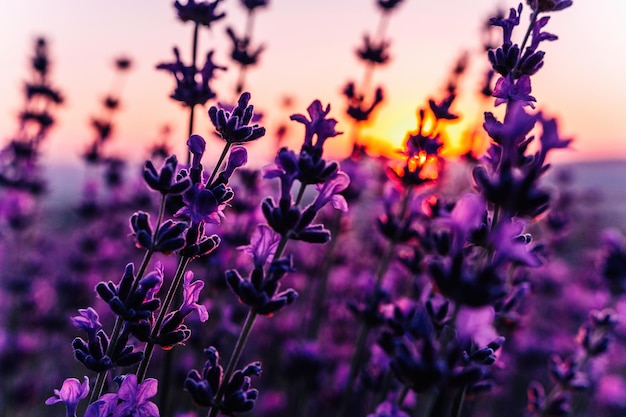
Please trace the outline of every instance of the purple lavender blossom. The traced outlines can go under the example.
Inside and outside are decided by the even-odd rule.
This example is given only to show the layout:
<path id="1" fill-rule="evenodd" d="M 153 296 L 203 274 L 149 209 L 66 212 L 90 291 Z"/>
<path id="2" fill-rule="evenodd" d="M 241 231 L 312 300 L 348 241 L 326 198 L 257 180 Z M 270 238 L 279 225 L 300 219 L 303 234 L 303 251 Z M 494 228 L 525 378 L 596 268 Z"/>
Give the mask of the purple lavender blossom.
<path id="1" fill-rule="evenodd" d="M 158 380 L 150 378 L 139 384 L 136 375 L 130 374 L 125 376 L 120 386 L 117 394 L 105 394 L 98 400 L 90 405 L 85 413 L 85 417 L 109 417 L 114 416 L 137 417 L 159 417 L 159 410 L 155 403 L 147 400 L 157 394 Z"/>
<path id="2" fill-rule="evenodd" d="M 187 190 L 183 196 L 183 200 L 185 204 L 174 216 L 185 216 L 193 223 L 208 223 L 219 224 L 222 216 L 222 212 L 226 205 L 220 205 L 217 199 L 212 191 L 207 189 L 200 183 L 194 185 Z"/>
<path id="3" fill-rule="evenodd" d="M 205 322 L 209 316 L 206 307 L 198 303 L 200 291 L 204 288 L 204 282 L 197 280 L 192 282 L 195 274 L 191 271 L 187 271 L 184 276 L 183 289 L 183 303 L 179 309 L 181 316 L 187 316 L 192 310 L 197 310 L 200 322 Z"/>
<path id="4" fill-rule="evenodd" d="M 346 200 L 340 193 L 347 189 L 350 183 L 350 179 L 346 173 L 340 170 L 336 175 L 325 182 L 316 186 L 318 193 L 313 203 L 313 210 L 318 211 L 329 202 L 331 203 L 333 207 L 343 212 L 348 212 L 348 206 Z"/>
<path id="5" fill-rule="evenodd" d="M 89 378 L 85 376 L 82 385 L 79 380 L 75 378 L 68 378 L 64 381 L 60 390 L 54 389 L 55 396 L 48 398 L 45 402 L 46 405 L 51 405 L 62 401 L 66 406 L 66 417 L 75 417 L 77 405 L 80 400 L 86 398 L 90 390 L 89 383 Z"/>
<path id="6" fill-rule="evenodd" d="M 521 103 L 525 106 L 529 106 L 534 109 L 534 104 L 532 103 L 536 101 L 535 97 L 531 96 L 531 83 L 529 75 L 524 75 L 512 82 L 509 77 L 500 77 L 496 83 L 492 96 L 496 97 L 495 105 L 497 106 L 501 104 L 515 101 Z"/>
<path id="7" fill-rule="evenodd" d="M 259 224 L 251 236 L 249 245 L 240 246 L 236 249 L 240 250 L 253 257 L 255 267 L 259 268 L 264 266 L 268 259 L 273 256 L 277 248 L 281 236 L 276 233 L 268 226 L 264 224 Z"/>
<path id="8" fill-rule="evenodd" d="M 265 135 L 265 128 L 255 124 L 251 125 L 254 114 L 254 106 L 249 103 L 251 96 L 249 92 L 243 92 L 239 98 L 237 106 L 231 111 L 213 106 L 209 110 L 209 116 L 218 136 L 228 143 L 242 143 L 254 141 Z"/>
<path id="9" fill-rule="evenodd" d="M 493 26 L 497 26 L 502 27 L 503 33 L 503 44 L 512 44 L 511 38 L 512 34 L 514 28 L 520 24 L 520 19 L 522 8 L 522 4 L 520 3 L 517 9 L 511 8 L 510 9 L 508 18 L 500 17 L 494 17 L 489 20 L 489 23 Z"/>
<path id="10" fill-rule="evenodd" d="M 102 327 L 102 324 L 100 323 L 98 314 L 91 306 L 86 309 L 78 309 L 80 316 L 75 316 L 71 318 L 72 323 L 76 328 L 81 329 L 89 333 L 93 332 L 94 333 Z"/>
<path id="11" fill-rule="evenodd" d="M 369 35 L 364 35 L 364 44 L 362 48 L 357 50 L 357 56 L 362 60 L 368 63 L 381 65 L 387 63 L 390 57 L 387 50 L 388 50 L 390 43 L 389 41 L 382 41 L 378 43 L 370 39 Z"/>
<path id="12" fill-rule="evenodd" d="M 238 37 L 232 28 L 228 27 L 227 29 L 227 33 L 232 42 L 231 58 L 242 66 L 244 67 L 256 65 L 260 54 L 265 49 L 265 45 L 260 45 L 256 50 L 252 51 L 250 49 L 250 39 L 246 37 Z"/>
<path id="13" fill-rule="evenodd" d="M 339 135 L 342 132 L 338 132 L 334 129 L 337 123 L 336 119 L 327 119 L 326 117 L 330 111 L 330 104 L 324 109 L 320 101 L 316 100 L 311 103 L 307 109 L 310 119 L 309 121 L 306 116 L 301 114 L 295 114 L 291 115 L 290 119 L 296 121 L 305 125 L 305 131 L 304 144 L 321 150 L 326 139 Z M 313 137 L 316 136 L 317 140 L 313 144 Z"/>

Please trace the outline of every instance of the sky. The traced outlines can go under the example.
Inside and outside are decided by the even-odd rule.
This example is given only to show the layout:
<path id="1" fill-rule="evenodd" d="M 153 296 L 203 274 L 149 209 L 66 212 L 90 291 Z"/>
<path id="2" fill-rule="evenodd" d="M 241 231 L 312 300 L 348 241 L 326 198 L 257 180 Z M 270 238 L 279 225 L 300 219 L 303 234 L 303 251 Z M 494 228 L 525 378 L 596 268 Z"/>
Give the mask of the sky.
<path id="1" fill-rule="evenodd" d="M 172 1 L 140 0 L 111 0 L 104 2 L 77 0 L 38 0 L 20 1 L 0 0 L 0 49 L 4 61 L 0 69 L 0 142 L 8 141 L 17 128 L 16 117 L 23 103 L 22 90 L 36 36 L 46 36 L 50 45 L 53 83 L 63 92 L 67 102 L 56 112 L 58 122 L 44 146 L 45 159 L 54 163 L 75 163 L 93 137 L 88 121 L 100 111 L 100 102 L 114 83 L 113 61 L 120 56 L 130 56 L 135 64 L 125 80 L 121 95 L 122 109 L 114 118 L 115 132 L 108 149 L 139 162 L 146 158 L 148 146 L 159 138 L 164 124 L 171 127 L 169 143 L 180 155 L 187 135 L 187 112 L 169 97 L 175 84 L 170 74 L 155 69 L 156 63 L 173 61 L 172 47 L 179 46 L 184 61 L 190 61 L 192 25 L 178 21 Z M 288 123 L 290 140 L 296 145 L 302 133 L 300 126 L 288 120 L 290 113 L 304 113 L 314 98 L 331 105 L 331 115 L 339 120 L 338 129 L 347 133 L 335 140 L 333 151 L 339 156 L 348 152 L 350 124 L 345 117 L 345 101 L 340 92 L 349 79 L 360 83 L 365 69 L 354 54 L 366 33 L 374 33 L 380 18 L 374 0 L 270 0 L 270 6 L 257 12 L 254 28 L 253 44 L 266 44 L 258 66 L 249 70 L 245 86 L 252 94 L 252 104 L 266 115 L 263 123 L 271 135 L 279 125 Z M 571 8 L 553 14 L 547 30 L 560 36 L 558 41 L 543 45 L 546 55 L 544 68 L 533 78 L 533 95 L 537 98 L 539 111 L 558 119 L 562 135 L 574 138 L 574 149 L 563 151 L 555 160 L 626 159 L 626 80 L 626 55 L 622 51 L 626 35 L 626 0 L 575 0 Z M 487 18 L 499 8 L 515 7 L 519 2 L 504 0 L 405 0 L 391 17 L 386 33 L 391 43 L 391 62 L 375 71 L 371 84 L 385 87 L 385 100 L 365 134 L 390 147 L 398 146 L 407 131 L 416 127 L 415 111 L 431 97 L 441 97 L 450 70 L 464 50 L 471 55 L 469 70 L 454 108 L 463 120 L 450 130 L 450 137 L 459 136 L 475 123 L 479 123 L 485 110 L 493 110 L 493 100 L 478 102 L 476 92 L 487 65 L 479 34 Z M 242 33 L 246 19 L 238 0 L 224 0 L 220 6 L 228 16 L 200 34 L 199 56 L 214 48 L 216 62 L 231 67 L 212 83 L 221 101 L 233 101 L 237 69 L 229 59 L 230 42 L 225 35 L 227 25 Z M 195 132 L 209 138 L 211 130 L 206 108 L 197 111 Z M 271 157 L 271 146 L 255 144 L 259 160 Z M 208 149 L 217 158 L 219 145 L 214 140 Z M 291 105 L 285 106 L 285 97 L 291 98 Z"/>

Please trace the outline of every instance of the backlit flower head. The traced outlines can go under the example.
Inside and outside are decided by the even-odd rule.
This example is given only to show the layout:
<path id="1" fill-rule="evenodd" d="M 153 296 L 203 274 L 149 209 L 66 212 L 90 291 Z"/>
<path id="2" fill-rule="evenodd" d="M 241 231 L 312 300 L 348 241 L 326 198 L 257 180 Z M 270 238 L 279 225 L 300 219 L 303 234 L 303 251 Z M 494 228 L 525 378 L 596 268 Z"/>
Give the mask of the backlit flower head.
<path id="1" fill-rule="evenodd" d="M 305 125 L 305 131 L 304 144 L 321 150 L 326 139 L 339 135 L 342 132 L 338 132 L 334 129 L 337 123 L 336 119 L 327 119 L 326 117 L 330 111 L 330 105 L 327 105 L 325 110 L 319 100 L 316 100 L 311 103 L 307 109 L 310 119 L 310 121 L 305 115 L 299 114 L 294 114 L 290 116 L 291 120 L 296 121 Z M 313 144 L 313 137 L 316 135 L 317 139 Z"/>
<path id="2" fill-rule="evenodd" d="M 55 396 L 48 398 L 45 402 L 46 405 L 51 405 L 60 402 L 66 403 L 67 417 L 76 417 L 76 408 L 79 401 L 87 396 L 90 390 L 89 383 L 89 378 L 85 376 L 82 385 L 79 380 L 75 378 L 69 378 L 64 381 L 60 390 L 54 389 Z"/>

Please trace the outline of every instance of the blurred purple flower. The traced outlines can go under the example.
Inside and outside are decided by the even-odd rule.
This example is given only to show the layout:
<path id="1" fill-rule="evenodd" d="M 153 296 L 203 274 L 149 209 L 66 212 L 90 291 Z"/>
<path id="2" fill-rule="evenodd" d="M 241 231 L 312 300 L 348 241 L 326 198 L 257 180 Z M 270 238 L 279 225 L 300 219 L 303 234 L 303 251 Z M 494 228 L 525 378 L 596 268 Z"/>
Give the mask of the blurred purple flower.
<path id="1" fill-rule="evenodd" d="M 226 31 L 233 44 L 231 52 L 231 58 L 242 66 L 251 66 L 257 64 L 260 53 L 265 49 L 264 45 L 259 46 L 256 50 L 252 51 L 250 49 L 250 40 L 247 36 L 241 38 L 237 36 L 232 28 L 228 27 Z"/>
<path id="2" fill-rule="evenodd" d="M 541 112 L 539 115 L 539 120 L 542 125 L 543 130 L 540 139 L 542 149 L 540 150 L 544 155 L 552 149 L 560 149 L 567 148 L 572 141 L 572 139 L 563 139 L 559 136 L 557 122 L 556 118 L 546 119 Z"/>
<path id="3" fill-rule="evenodd" d="M 403 1 L 401 0 L 377 0 L 377 4 L 383 11 L 384 12 L 388 12 L 394 9 L 399 4 Z"/>
<path id="4" fill-rule="evenodd" d="M 301 114 L 295 114 L 291 115 L 290 119 L 296 121 L 305 125 L 305 130 L 304 145 L 307 145 L 317 149 L 322 149 L 325 140 L 332 137 L 342 134 L 334 129 L 337 123 L 336 119 L 326 119 L 326 117 L 330 111 L 330 104 L 324 109 L 320 101 L 316 100 L 311 103 L 307 109 L 307 111 L 311 120 L 308 120 L 306 116 Z M 315 135 L 318 137 L 314 145 L 313 143 L 313 136 Z"/>
<path id="5" fill-rule="evenodd" d="M 212 23 L 225 17 L 225 12 L 217 13 L 216 9 L 221 0 L 195 2 L 195 0 L 188 0 L 186 5 L 181 4 L 178 0 L 173 4 L 177 10 L 179 19 L 184 22 L 191 21 L 209 28 Z"/>
<path id="6" fill-rule="evenodd" d="M 269 4 L 269 0 L 241 0 L 242 5 L 250 11 L 252 11 L 256 8 L 261 7 L 265 7 Z"/>
<path id="7" fill-rule="evenodd" d="M 66 403 L 67 417 L 75 417 L 77 405 L 79 401 L 87 396 L 90 390 L 89 383 L 89 378 L 85 376 L 82 385 L 79 380 L 75 378 L 68 378 L 64 381 L 60 390 L 54 389 L 55 396 L 48 398 L 45 402 L 46 405 L 51 405 L 60 402 Z"/>
<path id="8" fill-rule="evenodd" d="M 212 59 L 213 55 L 213 50 L 208 53 L 204 67 L 200 70 L 192 66 L 187 66 L 182 63 L 178 49 L 174 47 L 175 62 L 158 64 L 156 68 L 169 71 L 173 74 L 176 81 L 176 87 L 171 98 L 182 103 L 187 106 L 192 107 L 196 105 L 203 105 L 209 100 L 217 96 L 208 84 L 213 79 L 215 70 L 226 70 L 226 67 L 219 66 L 213 63 Z M 196 81 L 196 73 L 201 75 L 200 83 Z"/>
<path id="9" fill-rule="evenodd" d="M 451 113 L 449 109 L 456 96 L 453 94 L 451 94 L 439 103 L 438 103 L 431 99 L 429 101 L 429 106 L 434 115 L 436 119 L 452 120 L 456 120 L 459 116 Z"/>
<path id="10" fill-rule="evenodd" d="M 536 267 L 541 265 L 541 261 L 536 253 L 535 254 L 529 246 L 530 240 L 530 235 L 523 235 L 523 231 L 525 226 L 525 222 L 521 220 L 513 220 L 509 221 L 500 221 L 489 237 L 489 241 L 496 250 L 496 257 L 493 262 L 508 260 L 532 267 Z"/>
<path id="11" fill-rule="evenodd" d="M 401 410 L 399 406 L 390 401 L 386 401 L 378 405 L 374 413 L 368 415 L 367 417 L 409 417 L 409 414 Z"/>
<path id="12" fill-rule="evenodd" d="M 368 62 L 372 64 L 385 64 L 389 59 L 389 55 L 387 51 L 390 44 L 390 42 L 384 40 L 379 43 L 375 43 L 370 39 L 369 35 L 365 34 L 364 37 L 364 44 L 362 48 L 357 50 L 358 57 L 364 61 Z"/>

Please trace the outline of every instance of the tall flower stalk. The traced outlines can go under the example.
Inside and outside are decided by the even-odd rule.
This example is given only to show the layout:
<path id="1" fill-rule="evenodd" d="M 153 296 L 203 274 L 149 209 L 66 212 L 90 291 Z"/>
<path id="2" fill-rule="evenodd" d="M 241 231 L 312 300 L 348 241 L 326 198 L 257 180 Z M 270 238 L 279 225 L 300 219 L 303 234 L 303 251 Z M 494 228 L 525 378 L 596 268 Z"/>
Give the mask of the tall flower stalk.
<path id="1" fill-rule="evenodd" d="M 179 102 L 185 107 L 189 109 L 188 128 L 188 137 L 194 134 L 195 106 L 204 106 L 206 102 L 217 96 L 210 84 L 216 70 L 226 70 L 226 68 L 215 64 L 213 60 L 213 51 L 208 51 L 203 67 L 198 68 L 198 49 L 199 33 L 202 26 L 210 30 L 213 23 L 225 17 L 225 13 L 217 10 L 222 0 L 215 0 L 201 1 L 197 3 L 193 0 L 189 0 L 184 4 L 177 0 L 174 4 L 179 18 L 184 23 L 189 22 L 193 24 L 191 48 L 191 65 L 183 64 L 178 47 L 174 48 L 175 62 L 158 64 L 156 68 L 171 72 L 176 82 L 175 90 L 170 97 L 174 100 Z M 191 164 L 191 152 L 187 152 L 187 165 Z"/>

